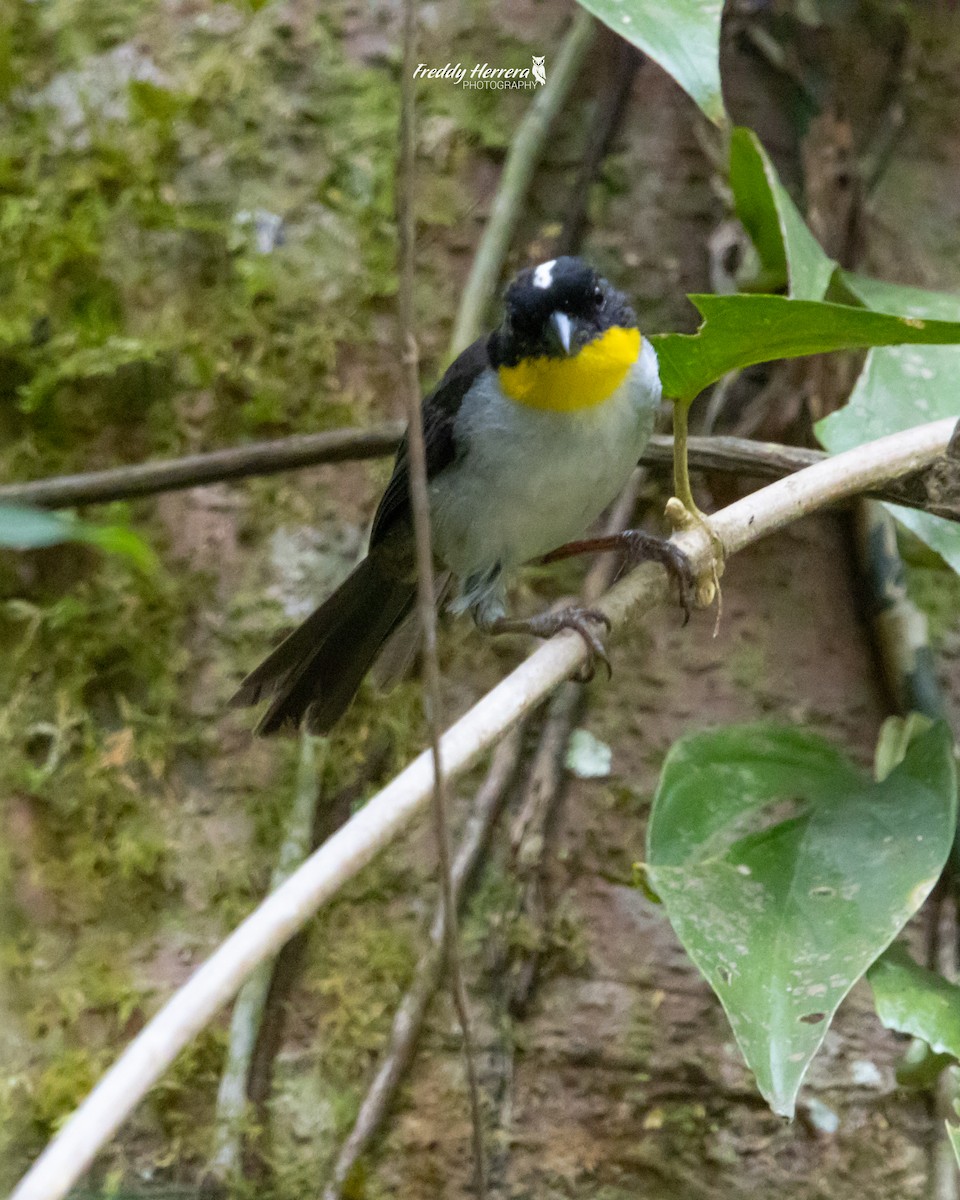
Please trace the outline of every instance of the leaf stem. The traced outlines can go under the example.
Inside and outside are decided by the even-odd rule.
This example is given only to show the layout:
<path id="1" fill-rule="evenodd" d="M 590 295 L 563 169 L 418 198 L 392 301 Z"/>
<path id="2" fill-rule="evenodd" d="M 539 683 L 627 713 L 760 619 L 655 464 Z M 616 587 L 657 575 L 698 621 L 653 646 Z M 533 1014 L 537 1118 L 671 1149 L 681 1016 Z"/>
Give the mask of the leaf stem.
<path id="1" fill-rule="evenodd" d="M 687 448 L 689 401 L 675 401 L 673 407 L 673 458 L 675 494 L 691 515 L 703 517 L 693 498 L 691 487 Z"/>

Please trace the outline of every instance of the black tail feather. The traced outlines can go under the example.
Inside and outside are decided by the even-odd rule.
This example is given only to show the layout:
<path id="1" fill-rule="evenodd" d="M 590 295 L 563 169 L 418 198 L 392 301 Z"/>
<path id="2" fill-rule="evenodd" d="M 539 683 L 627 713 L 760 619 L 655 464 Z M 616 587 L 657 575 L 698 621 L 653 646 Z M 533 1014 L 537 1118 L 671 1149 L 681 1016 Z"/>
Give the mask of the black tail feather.
<path id="1" fill-rule="evenodd" d="M 272 695 L 273 701 L 256 729 L 262 736 L 300 725 L 306 719 L 308 729 L 319 734 L 329 730 L 348 707 L 384 642 L 414 606 L 415 582 L 396 579 L 383 571 L 375 554 L 364 559 L 333 594 L 295 630 L 245 679 L 231 700 L 231 705 L 245 707 Z"/>

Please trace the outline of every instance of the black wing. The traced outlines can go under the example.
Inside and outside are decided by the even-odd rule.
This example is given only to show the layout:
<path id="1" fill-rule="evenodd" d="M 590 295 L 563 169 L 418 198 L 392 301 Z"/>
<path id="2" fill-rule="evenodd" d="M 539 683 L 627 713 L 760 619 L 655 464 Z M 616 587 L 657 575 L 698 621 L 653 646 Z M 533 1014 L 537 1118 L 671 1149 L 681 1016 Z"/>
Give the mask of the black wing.
<path id="1" fill-rule="evenodd" d="M 464 396 L 481 372 L 489 367 L 488 336 L 484 335 L 460 354 L 451 365 L 435 388 L 423 401 L 422 409 L 428 481 L 456 460 L 461 450 L 455 442 L 454 423 Z M 398 449 L 393 473 L 375 514 L 370 539 L 371 549 L 380 543 L 398 521 L 410 518 L 408 456 L 408 442 L 405 434 Z"/>

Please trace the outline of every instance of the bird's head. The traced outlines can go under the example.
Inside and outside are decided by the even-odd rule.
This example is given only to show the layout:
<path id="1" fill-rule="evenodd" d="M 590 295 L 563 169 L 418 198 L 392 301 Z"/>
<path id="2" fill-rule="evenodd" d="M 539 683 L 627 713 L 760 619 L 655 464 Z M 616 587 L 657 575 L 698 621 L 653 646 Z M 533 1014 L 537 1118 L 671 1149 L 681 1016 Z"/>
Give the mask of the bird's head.
<path id="1" fill-rule="evenodd" d="M 490 357 L 507 397 L 536 408 L 569 411 L 601 403 L 617 390 L 640 354 L 641 340 L 635 316 L 625 297 L 583 261 L 574 257 L 561 257 L 521 271 L 506 289 L 504 321 L 489 343 Z"/>
<path id="2" fill-rule="evenodd" d="M 505 318 L 499 334 L 498 356 L 502 364 L 511 366 L 525 358 L 564 358 L 576 356 L 583 348 L 613 328 L 636 329 L 636 319 L 625 298 L 583 260 L 573 257 L 561 257 L 521 271 L 507 288 L 505 296 Z"/>

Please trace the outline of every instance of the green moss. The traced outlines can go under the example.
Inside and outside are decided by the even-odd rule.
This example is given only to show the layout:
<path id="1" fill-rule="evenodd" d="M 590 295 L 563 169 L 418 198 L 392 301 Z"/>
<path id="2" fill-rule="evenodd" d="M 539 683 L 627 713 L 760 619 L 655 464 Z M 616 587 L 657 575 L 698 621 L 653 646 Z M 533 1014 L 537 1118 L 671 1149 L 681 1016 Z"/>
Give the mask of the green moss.
<path id="1" fill-rule="evenodd" d="M 134 458 L 182 444 L 172 399 L 203 395 L 213 400 L 209 433 L 234 439 L 238 431 L 336 424 L 349 416 L 350 397 L 341 394 L 335 373 L 337 340 L 363 332 L 363 306 L 393 290 L 392 160 L 396 125 L 396 88 L 382 73 L 347 63 L 333 31 L 322 21 L 295 27 L 283 6 L 224 17 L 214 38 L 200 21 L 180 30 L 149 24 L 151 54 L 117 65 L 109 56 L 93 65 L 87 57 L 145 29 L 151 7 L 105 0 L 90 6 L 64 3 L 40 6 L 17 0 L 19 34 L 9 57 L 8 139 L 0 159 L 0 285 L 6 300 L 0 328 L 0 388 L 8 469 L 25 474 L 80 465 L 75 453 L 95 437 L 110 454 Z M 286 232 L 268 254 L 258 242 L 257 213 L 274 212 Z M 77 9 L 66 46 L 66 9 Z"/>
<path id="2" fill-rule="evenodd" d="M 77 1047 L 67 1051 L 40 1073 L 31 1100 L 31 1121 L 35 1131 L 42 1139 L 48 1138 L 91 1089 L 101 1071 L 102 1061 L 97 1061 L 87 1048 Z"/>
<path id="3" fill-rule="evenodd" d="M 351 904 L 349 897 L 322 915 L 312 939 L 311 965 L 304 986 L 318 1007 L 315 1050 L 323 1072 L 341 1086 L 359 1085 L 366 1077 L 373 1056 L 382 1048 L 397 1006 L 411 980 L 417 954 L 414 936 L 416 928 L 409 914 L 384 920 L 383 907 L 390 902 L 385 892 L 396 891 L 399 883 L 406 880 L 405 872 L 399 879 L 384 864 L 379 870 L 388 872 L 379 882 L 368 877 L 359 882 L 366 890 L 375 885 L 378 899 L 370 905 Z"/>
<path id="4" fill-rule="evenodd" d="M 210 1151 L 212 1134 L 210 1118 L 213 1111 L 227 1044 L 227 1031 L 225 1025 L 206 1026 L 179 1056 L 151 1093 L 150 1110 L 163 1136 L 165 1165 L 180 1169 L 205 1162 Z"/>

